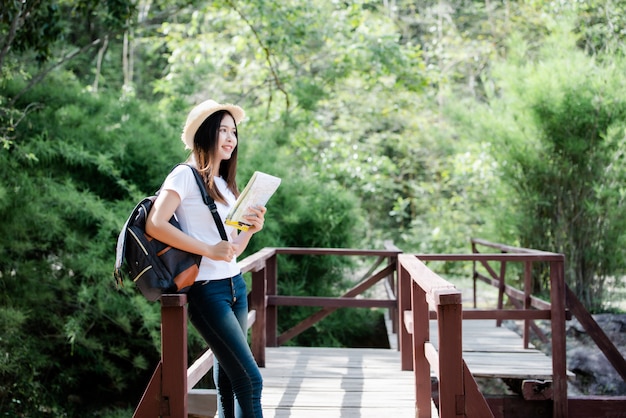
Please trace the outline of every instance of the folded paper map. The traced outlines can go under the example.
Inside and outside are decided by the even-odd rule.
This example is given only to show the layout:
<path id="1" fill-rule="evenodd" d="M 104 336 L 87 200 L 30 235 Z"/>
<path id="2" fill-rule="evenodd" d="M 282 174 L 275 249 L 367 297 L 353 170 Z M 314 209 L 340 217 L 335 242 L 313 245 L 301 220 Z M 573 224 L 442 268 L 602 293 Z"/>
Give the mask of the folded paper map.
<path id="1" fill-rule="evenodd" d="M 250 225 L 243 221 L 243 216 L 250 213 L 249 208 L 255 206 L 265 206 L 271 197 L 275 192 L 281 183 L 281 179 L 277 177 L 261 172 L 255 171 L 253 175 L 241 193 L 233 207 L 226 217 L 225 223 L 243 231 L 247 231 Z"/>

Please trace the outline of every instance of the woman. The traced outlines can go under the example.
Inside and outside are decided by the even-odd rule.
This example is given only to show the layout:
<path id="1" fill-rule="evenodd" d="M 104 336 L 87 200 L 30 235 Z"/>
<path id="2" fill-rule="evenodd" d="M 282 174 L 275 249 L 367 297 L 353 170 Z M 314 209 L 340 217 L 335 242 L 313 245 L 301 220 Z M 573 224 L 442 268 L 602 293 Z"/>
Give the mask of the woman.
<path id="1" fill-rule="evenodd" d="M 261 400 L 262 378 L 247 341 L 247 294 L 246 285 L 237 264 L 236 257 L 244 251 L 252 235 L 263 228 L 266 207 L 251 207 L 245 221 L 251 225 L 247 231 L 238 233 L 233 227 L 225 225 L 228 241 L 222 240 L 210 211 L 203 201 L 192 171 L 184 165 L 179 165 L 167 176 L 147 220 L 146 232 L 158 240 L 186 251 L 203 255 L 198 277 L 188 292 L 188 309 L 190 320 L 204 338 L 215 355 L 214 378 L 218 391 L 218 412 L 220 418 L 262 418 Z M 236 183 L 236 174 L 238 142 L 237 126 L 246 115 L 239 106 L 219 104 L 211 99 L 196 106 L 189 114 L 181 138 L 191 153 L 187 162 L 201 173 L 208 191 L 216 203 L 222 223 L 239 193 Z M 182 231 L 172 226 L 168 221 L 173 213 L 177 215 Z"/>

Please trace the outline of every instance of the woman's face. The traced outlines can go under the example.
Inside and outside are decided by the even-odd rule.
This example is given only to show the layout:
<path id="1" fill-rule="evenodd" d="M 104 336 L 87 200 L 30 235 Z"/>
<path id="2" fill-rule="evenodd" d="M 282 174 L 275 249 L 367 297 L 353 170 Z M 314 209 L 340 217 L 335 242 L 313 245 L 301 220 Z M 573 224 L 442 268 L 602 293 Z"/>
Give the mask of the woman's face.
<path id="1" fill-rule="evenodd" d="M 232 153 L 237 145 L 237 129 L 233 117 L 229 114 L 225 114 L 223 117 L 219 127 L 216 154 L 217 161 L 227 160 L 231 158 Z"/>

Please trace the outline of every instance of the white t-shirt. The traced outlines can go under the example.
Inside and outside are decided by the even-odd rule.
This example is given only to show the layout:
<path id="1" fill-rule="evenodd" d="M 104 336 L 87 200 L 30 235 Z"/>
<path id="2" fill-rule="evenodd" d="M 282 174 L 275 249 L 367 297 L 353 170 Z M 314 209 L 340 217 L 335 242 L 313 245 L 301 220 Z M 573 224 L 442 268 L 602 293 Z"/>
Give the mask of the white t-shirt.
<path id="1" fill-rule="evenodd" d="M 179 165 L 168 175 L 163 184 L 162 190 L 170 190 L 176 192 L 182 201 L 175 212 L 182 230 L 189 235 L 211 245 L 217 244 L 221 238 L 214 219 L 207 205 L 203 202 L 201 193 L 191 169 L 184 165 Z M 207 257 L 202 257 L 199 274 L 195 281 L 222 279 L 232 277 L 240 273 L 235 257 L 231 262 L 213 260 Z M 227 188 L 227 183 L 220 177 L 214 177 L 215 185 L 226 199 L 227 205 L 215 201 L 222 223 L 231 207 L 235 203 L 236 199 L 232 192 Z M 231 235 L 234 228 L 224 224 L 228 240 L 232 241 Z"/>

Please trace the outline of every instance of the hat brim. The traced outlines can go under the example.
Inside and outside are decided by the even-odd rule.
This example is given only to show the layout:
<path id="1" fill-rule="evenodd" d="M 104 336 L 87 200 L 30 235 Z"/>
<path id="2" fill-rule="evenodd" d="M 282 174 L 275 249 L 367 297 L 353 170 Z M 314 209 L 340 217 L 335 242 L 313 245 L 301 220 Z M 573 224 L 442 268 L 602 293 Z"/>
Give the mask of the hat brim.
<path id="1" fill-rule="evenodd" d="M 245 119 L 245 111 L 239 106 L 231 104 L 220 104 L 212 100 L 207 100 L 194 107 L 188 116 L 180 139 L 184 142 L 186 149 L 193 149 L 194 141 L 194 136 L 201 125 L 208 117 L 216 112 L 224 110 L 230 113 L 233 117 L 237 125 Z"/>

